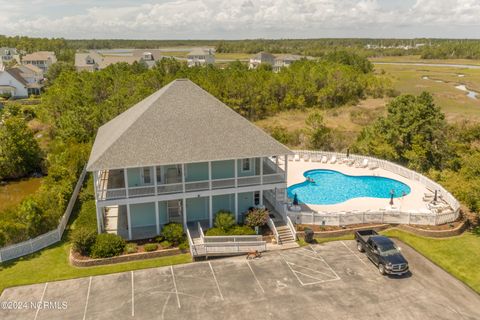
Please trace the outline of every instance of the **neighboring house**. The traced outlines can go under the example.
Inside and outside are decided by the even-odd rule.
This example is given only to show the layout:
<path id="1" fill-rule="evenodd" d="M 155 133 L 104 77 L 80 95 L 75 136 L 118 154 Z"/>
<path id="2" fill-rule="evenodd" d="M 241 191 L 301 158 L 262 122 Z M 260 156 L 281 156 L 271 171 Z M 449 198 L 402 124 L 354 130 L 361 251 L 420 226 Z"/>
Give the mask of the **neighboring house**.
<path id="1" fill-rule="evenodd" d="M 11 69 L 0 71 L 0 95 L 6 94 L 14 98 L 23 98 L 28 97 L 28 82 L 22 77 L 20 68 L 13 68 Z"/>
<path id="2" fill-rule="evenodd" d="M 94 71 L 99 69 L 99 63 L 102 59 L 101 55 L 94 51 L 89 51 L 91 52 L 83 53 L 76 53 L 75 56 L 75 67 L 77 71 Z"/>
<path id="3" fill-rule="evenodd" d="M 249 63 L 249 69 L 255 69 L 261 64 L 267 64 L 273 66 L 273 65 L 275 61 L 275 56 L 267 52 L 260 52 L 250 58 Z"/>
<path id="4" fill-rule="evenodd" d="M 39 68 L 30 64 L 26 64 L 28 65 L 23 65 L 16 67 L 20 70 L 20 74 L 27 82 L 28 93 L 38 95 L 41 93 L 41 90 L 44 86 L 44 72 Z"/>
<path id="5" fill-rule="evenodd" d="M 15 48 L 1 47 L 0 50 L 0 64 L 6 65 L 14 61 L 19 64 L 20 62 L 20 56 L 18 52 Z"/>
<path id="6" fill-rule="evenodd" d="M 137 50 L 132 50 L 118 53 L 117 51 L 100 50 L 98 51 L 92 50 L 88 52 L 77 52 L 75 55 L 75 66 L 77 71 L 84 71 L 82 70 L 91 71 L 100 70 L 105 68 L 112 64 L 119 63 L 125 63 L 132 64 L 135 62 L 144 63 L 149 68 L 153 67 L 158 59 L 162 57 L 156 50 L 154 52 L 135 49 Z"/>
<path id="7" fill-rule="evenodd" d="M 147 238 L 159 234 L 163 225 L 172 222 L 182 223 L 184 227 L 198 222 L 211 227 L 218 210 L 230 210 L 238 222 L 244 221 L 245 214 L 251 207 L 263 205 L 265 191 L 278 198 L 284 199 L 286 190 L 286 173 L 278 165 L 279 156 L 287 163 L 287 156 L 291 151 L 197 85 L 188 80 L 180 79 L 172 82 L 99 128 L 86 169 L 93 172 L 97 214 L 98 232 L 116 233 L 127 239 Z"/>
<path id="8" fill-rule="evenodd" d="M 47 72 L 49 67 L 53 64 L 57 62 L 57 60 L 54 52 L 46 51 L 40 51 L 29 54 L 28 54 L 22 57 L 22 64 L 25 65 L 30 64 L 35 66 L 39 68 L 44 72 Z"/>
<path id="9" fill-rule="evenodd" d="M 188 67 L 199 66 L 204 66 L 210 64 L 214 64 L 215 62 L 215 58 L 213 53 L 211 49 L 206 50 L 201 48 L 196 48 L 189 52 L 187 56 L 187 61 Z"/>
<path id="10" fill-rule="evenodd" d="M 279 72 L 282 68 L 287 67 L 288 67 L 294 62 L 300 60 L 305 57 L 298 55 L 294 55 L 289 54 L 285 55 L 281 55 L 276 57 L 275 60 L 273 67 L 273 71 L 275 72 Z"/>

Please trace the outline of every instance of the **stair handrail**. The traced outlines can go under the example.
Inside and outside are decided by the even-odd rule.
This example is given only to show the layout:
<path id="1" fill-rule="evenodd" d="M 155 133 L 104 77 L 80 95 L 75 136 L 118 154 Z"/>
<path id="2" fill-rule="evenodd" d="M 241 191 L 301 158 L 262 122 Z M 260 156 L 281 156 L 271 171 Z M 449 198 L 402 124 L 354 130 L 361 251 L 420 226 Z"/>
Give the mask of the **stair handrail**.
<path id="1" fill-rule="evenodd" d="M 286 223 L 288 228 L 289 228 L 290 232 L 291 232 L 294 239 L 295 240 L 297 240 L 297 233 L 295 227 L 292 222 L 289 216 L 287 215 L 286 219 L 287 219 Z"/>
<path id="2" fill-rule="evenodd" d="M 271 218 L 268 218 L 267 223 L 267 224 L 273 233 L 276 240 L 277 244 L 280 244 L 280 238 L 277 230 L 275 224 Z"/>

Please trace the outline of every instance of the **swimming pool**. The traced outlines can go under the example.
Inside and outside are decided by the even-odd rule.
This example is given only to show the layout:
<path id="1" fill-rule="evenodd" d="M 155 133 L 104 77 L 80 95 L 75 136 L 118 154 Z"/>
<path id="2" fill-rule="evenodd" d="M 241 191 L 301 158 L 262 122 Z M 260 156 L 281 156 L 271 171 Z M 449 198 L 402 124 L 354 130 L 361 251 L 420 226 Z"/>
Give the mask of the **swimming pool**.
<path id="1" fill-rule="evenodd" d="M 399 181 L 385 177 L 373 176 L 350 176 L 334 170 L 318 169 L 306 171 L 303 175 L 307 178 L 311 178 L 314 182 L 307 181 L 288 187 L 288 195 L 292 200 L 296 193 L 300 203 L 310 204 L 325 205 L 341 203 L 350 199 L 362 197 L 381 198 L 390 198 L 392 189 L 396 198 L 400 197 L 404 194 L 409 194 L 411 190 L 409 186 Z"/>

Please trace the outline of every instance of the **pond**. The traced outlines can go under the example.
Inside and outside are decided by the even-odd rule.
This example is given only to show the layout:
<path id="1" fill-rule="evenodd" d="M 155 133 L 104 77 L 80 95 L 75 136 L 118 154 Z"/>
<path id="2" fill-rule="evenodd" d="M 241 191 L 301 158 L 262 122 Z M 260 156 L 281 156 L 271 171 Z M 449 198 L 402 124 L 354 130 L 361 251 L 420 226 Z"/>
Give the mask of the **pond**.
<path id="1" fill-rule="evenodd" d="M 25 197 L 36 192 L 39 188 L 43 179 L 44 178 L 35 178 L 31 178 L 23 179 L 9 182 L 3 185 L 0 185 L 0 212 L 5 209 L 20 203 Z"/>

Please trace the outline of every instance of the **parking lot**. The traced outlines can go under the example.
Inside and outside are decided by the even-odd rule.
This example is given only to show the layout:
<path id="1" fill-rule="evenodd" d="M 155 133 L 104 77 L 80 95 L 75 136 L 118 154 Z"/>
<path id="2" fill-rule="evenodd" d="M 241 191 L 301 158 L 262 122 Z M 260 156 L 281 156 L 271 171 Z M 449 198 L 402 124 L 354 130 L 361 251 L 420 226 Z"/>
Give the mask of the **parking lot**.
<path id="1" fill-rule="evenodd" d="M 404 244 L 400 244 L 406 257 L 409 261 L 412 273 L 399 278 L 381 276 L 371 262 L 362 254 L 356 251 L 354 241 L 339 241 L 289 250 L 265 253 L 262 258 L 247 260 L 243 257 L 226 258 L 169 267 L 165 267 L 18 287 L 6 289 L 0 297 L 0 302 L 40 302 L 46 307 L 41 309 L 28 306 L 20 310 L 0 309 L 0 319 L 240 319 L 252 318 L 271 319 L 480 319 L 480 296 Z"/>

